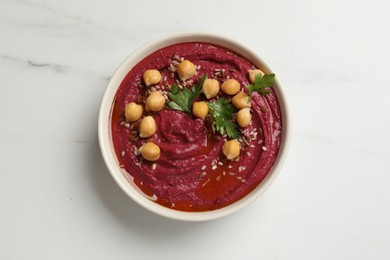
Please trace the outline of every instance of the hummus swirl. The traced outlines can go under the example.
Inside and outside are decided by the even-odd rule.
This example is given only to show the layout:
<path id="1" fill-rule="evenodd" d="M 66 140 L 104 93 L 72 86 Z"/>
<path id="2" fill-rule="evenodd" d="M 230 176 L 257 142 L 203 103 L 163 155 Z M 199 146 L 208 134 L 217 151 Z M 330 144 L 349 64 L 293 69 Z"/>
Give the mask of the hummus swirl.
<path id="1" fill-rule="evenodd" d="M 153 116 L 158 130 L 150 139 L 161 148 L 160 158 L 154 162 L 145 161 L 139 154 L 138 148 L 147 141 L 137 137 L 138 123 L 129 124 L 125 122 L 123 112 L 127 103 L 134 102 L 141 104 L 147 94 L 147 89 L 142 80 L 143 72 L 149 69 L 158 69 L 164 79 L 156 87 L 163 91 L 176 82 L 177 76 L 170 68 L 172 57 L 176 56 L 191 60 L 197 67 L 197 75 L 191 78 L 189 85 L 196 83 L 204 73 L 209 78 L 215 78 L 217 72 L 220 82 L 229 78 L 233 78 L 240 82 L 242 91 L 246 91 L 244 86 L 249 85 L 247 71 L 254 68 L 254 64 L 229 50 L 209 43 L 194 42 L 190 43 L 181 43 L 163 48 L 150 55 L 136 65 L 126 76 L 116 94 L 112 110 L 111 126 L 113 143 L 120 166 L 125 174 L 146 196 L 167 207 L 184 211 L 204 211 L 217 209 L 229 205 L 251 192 L 266 176 L 275 161 L 281 141 L 282 121 L 278 100 L 274 91 L 264 97 L 256 92 L 252 96 L 252 123 L 244 129 L 240 129 L 241 133 L 239 140 L 244 148 L 238 160 L 228 161 L 222 152 L 222 146 L 227 138 L 212 132 L 209 116 L 204 121 L 190 114 L 170 109 L 167 105 L 162 111 L 143 114 Z"/>

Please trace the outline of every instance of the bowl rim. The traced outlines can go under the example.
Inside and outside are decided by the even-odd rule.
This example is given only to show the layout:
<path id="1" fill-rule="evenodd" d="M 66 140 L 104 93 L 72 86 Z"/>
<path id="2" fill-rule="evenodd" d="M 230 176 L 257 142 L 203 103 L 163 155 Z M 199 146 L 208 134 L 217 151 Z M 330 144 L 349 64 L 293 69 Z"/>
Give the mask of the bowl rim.
<path id="1" fill-rule="evenodd" d="M 223 217 L 233 213 L 250 204 L 267 190 L 278 174 L 286 158 L 290 143 L 291 128 L 289 110 L 286 97 L 278 79 L 277 78 L 274 88 L 278 98 L 282 116 L 282 139 L 278 154 L 273 165 L 267 175 L 254 190 L 239 200 L 227 206 L 216 210 L 200 212 L 186 212 L 168 208 L 154 202 L 141 194 L 139 190 L 131 185 L 129 181 L 130 176 L 126 176 L 118 166 L 117 160 L 111 139 L 110 125 L 111 111 L 115 94 L 120 85 L 127 74 L 132 68 L 136 64 L 155 51 L 162 48 L 176 43 L 193 42 L 205 42 L 215 44 L 231 50 L 247 59 L 257 66 L 262 68 L 267 72 L 271 72 L 269 66 L 253 51 L 249 48 L 225 36 L 212 33 L 200 32 L 181 32 L 163 36 L 149 42 L 141 46 L 130 54 L 119 66 L 113 74 L 106 87 L 101 101 L 98 118 L 98 136 L 100 148 L 104 161 L 112 176 L 121 189 L 131 198 L 140 205 L 149 210 L 159 215 L 172 219 L 187 221 L 203 221 L 215 219 Z"/>

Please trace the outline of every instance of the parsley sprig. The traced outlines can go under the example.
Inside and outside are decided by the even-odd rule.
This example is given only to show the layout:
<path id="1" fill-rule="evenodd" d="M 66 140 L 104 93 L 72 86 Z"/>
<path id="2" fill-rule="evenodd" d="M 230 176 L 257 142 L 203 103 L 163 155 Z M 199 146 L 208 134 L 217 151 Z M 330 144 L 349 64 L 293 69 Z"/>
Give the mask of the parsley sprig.
<path id="1" fill-rule="evenodd" d="M 212 129 L 214 133 L 219 132 L 222 136 L 226 133 L 229 137 L 233 139 L 238 138 L 237 124 L 233 123 L 232 121 L 234 118 L 234 107 L 227 98 L 221 98 L 213 102 L 207 102 L 209 109 L 209 113 L 211 117 L 212 121 Z M 202 89 L 203 83 L 207 76 L 203 75 L 197 84 L 193 86 L 191 90 L 184 86 L 181 91 L 176 84 L 172 85 L 171 91 L 168 94 L 172 101 L 167 104 L 173 109 L 181 111 L 186 112 L 191 114 L 192 110 L 192 106 L 194 99 L 202 93 Z"/>
<path id="2" fill-rule="evenodd" d="M 259 73 L 255 76 L 255 81 L 254 83 L 247 86 L 246 86 L 248 90 L 249 96 L 249 102 L 251 99 L 252 94 L 255 90 L 256 91 L 262 95 L 266 95 L 272 92 L 266 88 L 268 88 L 272 87 L 275 83 L 275 74 L 267 74 L 261 75 L 263 74 Z"/>
<path id="3" fill-rule="evenodd" d="M 209 112 L 212 119 L 212 128 L 213 132 L 218 132 L 222 135 L 227 134 L 230 138 L 234 139 L 238 138 L 237 124 L 233 123 L 234 116 L 233 112 L 235 108 L 229 101 L 229 100 L 225 98 L 221 98 L 213 102 L 206 102 L 209 108 Z"/>
<path id="4" fill-rule="evenodd" d="M 234 118 L 234 112 L 235 108 L 227 98 L 221 98 L 212 102 L 206 102 L 209 108 L 209 113 L 212 120 L 212 129 L 214 133 L 218 132 L 222 135 L 226 134 L 229 138 L 234 139 L 239 138 L 238 125 L 233 122 Z M 186 112 L 191 114 L 193 101 L 197 97 L 202 93 L 202 89 L 203 83 L 207 76 L 203 75 L 197 84 L 193 86 L 191 90 L 186 87 L 180 90 L 176 84 L 172 85 L 171 91 L 168 94 L 171 100 L 168 104 L 172 109 Z M 262 95 L 266 95 L 272 92 L 268 89 L 275 84 L 275 74 L 266 74 L 262 75 L 260 73 L 256 75 L 254 83 L 247 86 L 250 101 L 252 93 L 256 91 Z"/>
<path id="5" fill-rule="evenodd" d="M 179 87 L 175 84 L 173 84 L 171 90 L 168 94 L 172 101 L 167 104 L 174 110 L 179 110 L 184 112 L 191 113 L 192 104 L 195 98 L 199 96 L 202 92 L 202 89 L 203 83 L 207 76 L 203 75 L 199 81 L 198 84 L 194 85 L 192 89 L 190 90 L 186 87 L 185 87 L 180 91 Z"/>

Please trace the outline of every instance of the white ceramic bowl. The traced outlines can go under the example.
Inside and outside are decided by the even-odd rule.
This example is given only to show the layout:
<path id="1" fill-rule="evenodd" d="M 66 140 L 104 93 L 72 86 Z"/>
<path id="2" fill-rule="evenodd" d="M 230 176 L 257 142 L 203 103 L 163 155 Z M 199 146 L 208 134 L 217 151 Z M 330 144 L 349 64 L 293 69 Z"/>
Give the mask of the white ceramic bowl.
<path id="1" fill-rule="evenodd" d="M 111 138 L 111 129 L 110 124 L 111 110 L 115 94 L 121 83 L 129 71 L 138 63 L 150 54 L 157 50 L 170 45 L 183 42 L 191 42 L 195 41 L 216 44 L 232 50 L 246 58 L 258 67 L 263 69 L 268 72 L 272 71 L 261 58 L 257 56 L 254 52 L 240 44 L 224 37 L 206 33 L 188 32 L 165 36 L 144 45 L 128 56 L 115 72 L 110 80 L 103 96 L 99 113 L 98 127 L 99 141 L 102 154 L 106 164 L 111 174 L 117 183 L 127 195 L 139 204 L 149 210 L 162 216 L 178 220 L 193 221 L 202 221 L 214 219 L 228 215 L 246 206 L 260 196 L 270 185 L 275 178 L 281 168 L 286 156 L 289 144 L 290 134 L 290 121 L 286 99 L 279 82 L 277 80 L 274 87 L 280 103 L 283 123 L 282 138 L 280 149 L 274 164 L 272 168 L 266 177 L 253 191 L 243 198 L 232 204 L 217 210 L 202 212 L 187 212 L 171 209 L 160 205 L 150 200 L 140 193 L 138 187 L 127 179 L 118 166 L 118 160 L 116 156 Z"/>

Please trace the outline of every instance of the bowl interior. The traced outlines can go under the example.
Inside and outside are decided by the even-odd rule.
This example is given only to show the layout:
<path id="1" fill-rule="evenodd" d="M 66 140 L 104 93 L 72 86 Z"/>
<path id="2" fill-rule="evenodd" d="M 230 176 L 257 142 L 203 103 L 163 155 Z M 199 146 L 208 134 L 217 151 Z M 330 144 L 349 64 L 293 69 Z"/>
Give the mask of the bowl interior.
<path id="1" fill-rule="evenodd" d="M 262 194 L 267 189 L 274 179 L 279 171 L 283 163 L 287 153 L 290 137 L 290 124 L 287 104 L 285 96 L 278 80 L 276 82 L 274 89 L 278 97 L 280 105 L 283 123 L 281 144 L 276 159 L 272 168 L 265 178 L 253 191 L 243 198 L 236 202 L 220 209 L 204 212 L 185 212 L 167 208 L 156 203 L 149 199 L 133 182 L 132 177 L 125 173 L 123 169 L 119 168 L 111 136 L 111 111 L 114 98 L 118 88 L 129 71 L 138 63 L 150 54 L 159 49 L 173 44 L 187 42 L 206 42 L 218 45 L 229 49 L 239 54 L 250 61 L 259 68 L 267 73 L 271 72 L 270 68 L 254 52 L 238 43 L 221 36 L 212 35 L 204 33 L 181 33 L 160 38 L 145 45 L 135 51 L 127 57 L 115 72 L 110 80 L 103 96 L 99 113 L 98 132 L 99 130 L 99 142 L 104 160 L 112 176 L 125 193 L 139 204 L 149 210 L 163 216 L 174 219 L 190 221 L 201 221 L 215 219 L 232 213 L 242 208 L 250 203 Z"/>

